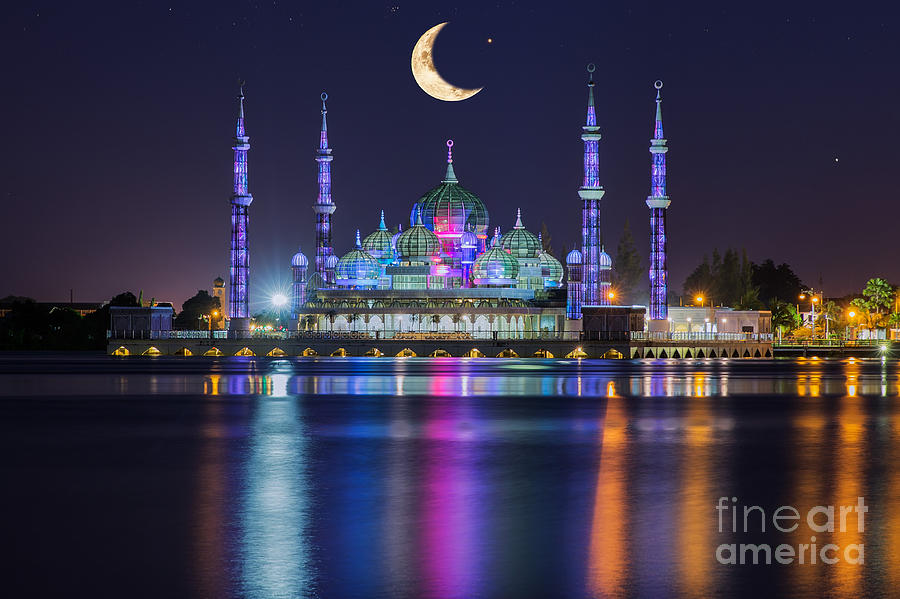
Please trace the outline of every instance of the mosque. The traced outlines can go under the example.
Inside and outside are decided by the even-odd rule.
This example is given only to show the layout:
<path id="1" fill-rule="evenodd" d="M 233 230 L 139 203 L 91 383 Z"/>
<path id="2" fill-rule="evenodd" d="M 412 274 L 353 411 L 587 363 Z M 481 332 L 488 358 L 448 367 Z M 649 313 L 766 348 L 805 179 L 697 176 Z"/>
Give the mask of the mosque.
<path id="1" fill-rule="evenodd" d="M 373 232 L 363 236 L 356 230 L 353 249 L 338 259 L 332 248 L 332 216 L 337 208 L 331 196 L 331 172 L 332 150 L 328 142 L 326 94 L 322 95 L 322 121 L 317 158 L 319 195 L 313 209 L 317 216 L 315 261 L 313 270 L 302 251 L 292 257 L 291 328 L 299 332 L 359 333 L 375 339 L 406 338 L 437 335 L 458 339 L 550 339 L 576 335 L 580 332 L 584 266 L 582 252 L 574 249 L 567 257 L 569 277 L 565 282 L 563 264 L 545 249 L 540 237 L 527 229 L 521 210 L 494 219 L 514 224 L 504 232 L 491 222 L 486 202 L 461 184 L 453 165 L 453 141 L 448 139 L 445 172 L 439 183 L 410 204 L 408 228 L 388 229 L 383 210 Z M 608 304 L 612 259 L 599 247 L 593 247 L 595 291 L 588 294 L 597 303 Z M 598 188 L 596 145 L 599 135 L 596 131 L 591 80 L 586 125 L 586 152 L 593 154 L 585 162 L 587 187 Z M 586 220 L 599 243 L 599 200 L 602 190 L 592 196 Z"/>
<path id="2" fill-rule="evenodd" d="M 588 102 L 582 133 L 584 178 L 577 192 L 582 215 L 582 243 L 565 257 L 565 267 L 526 226 L 530 216 L 510 207 L 491 213 L 482 198 L 462 185 L 453 165 L 453 140 L 446 141 L 446 164 L 435 168 L 444 178 L 418 198 L 409 198 L 409 225 L 392 230 L 387 227 L 384 211 L 371 214 L 372 232 L 339 231 L 354 247 L 342 256 L 335 255 L 333 217 L 339 205 L 333 200 L 331 164 L 334 159 L 327 128 L 327 94 L 322 94 L 321 126 L 317 153 L 316 246 L 312 262 L 301 250 L 291 257 L 290 330 L 277 335 L 252 329 L 249 305 L 250 255 L 248 241 L 250 194 L 248 170 L 249 141 L 244 122 L 244 95 L 241 89 L 235 134 L 229 284 L 217 278 L 213 290 L 228 317 L 226 331 L 178 331 L 154 327 L 145 314 L 117 314 L 111 325 L 109 349 L 115 355 L 334 355 L 458 356 L 619 357 L 766 357 L 771 355 L 770 312 L 719 312 L 685 315 L 686 333 L 678 332 L 678 307 L 670 311 L 667 301 L 667 249 L 666 214 L 670 203 L 666 187 L 667 141 L 663 134 L 660 90 L 663 82 L 656 81 L 656 111 L 650 147 L 650 193 L 645 202 L 650 211 L 649 306 L 616 306 L 611 288 L 613 262 L 601 244 L 601 201 L 605 194 L 599 175 L 599 143 L 601 136 L 594 105 L 593 65 L 589 65 Z M 136 317 L 151 327 L 133 325 Z M 408 206 L 397 206 L 403 215 Z"/>

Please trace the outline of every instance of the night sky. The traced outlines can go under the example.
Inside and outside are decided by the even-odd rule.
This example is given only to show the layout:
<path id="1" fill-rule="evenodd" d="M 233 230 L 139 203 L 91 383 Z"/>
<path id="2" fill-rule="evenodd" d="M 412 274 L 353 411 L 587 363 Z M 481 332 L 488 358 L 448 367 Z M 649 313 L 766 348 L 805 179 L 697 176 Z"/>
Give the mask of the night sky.
<path id="1" fill-rule="evenodd" d="M 828 296 L 849 293 L 877 274 L 900 284 L 895 228 L 900 214 L 897 186 L 900 128 L 900 27 L 890 3 L 812 3 L 709 3 L 417 2 L 268 2 L 23 3 L 5 10 L 0 36 L 4 56 L 2 174 L 5 215 L 0 221 L 0 296 L 15 294 L 50 300 L 102 300 L 126 289 L 177 304 L 228 271 L 232 149 L 238 79 L 245 79 L 247 130 L 250 140 L 251 295 L 255 312 L 275 289 L 287 289 L 290 258 L 299 244 L 312 261 L 320 94 L 327 90 L 330 143 L 334 149 L 335 247 L 339 255 L 351 248 L 356 227 L 365 235 L 376 228 L 382 207 L 390 227 L 408 222 L 411 204 L 444 177 L 447 137 L 455 139 L 454 162 L 460 183 L 484 199 L 493 225 L 509 229 L 520 206 L 526 226 L 536 233 L 546 221 L 556 255 L 580 241 L 582 157 L 587 63 L 594 61 L 600 145 L 603 235 L 611 254 L 627 218 L 646 260 L 649 246 L 649 155 L 655 79 L 664 79 L 663 107 L 668 153 L 670 290 L 680 292 L 685 275 L 713 248 L 745 247 L 751 260 L 787 261 L 809 285 L 822 281 Z M 486 88 L 470 100 L 445 104 L 419 90 L 408 67 L 411 49 L 422 32 L 442 21 L 451 21 L 438 38 L 435 61 L 443 77 L 458 86 Z"/>

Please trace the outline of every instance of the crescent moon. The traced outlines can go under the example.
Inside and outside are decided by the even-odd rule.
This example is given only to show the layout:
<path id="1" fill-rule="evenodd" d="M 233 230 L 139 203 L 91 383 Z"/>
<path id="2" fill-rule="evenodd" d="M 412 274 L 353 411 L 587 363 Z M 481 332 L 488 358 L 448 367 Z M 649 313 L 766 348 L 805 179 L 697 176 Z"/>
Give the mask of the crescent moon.
<path id="1" fill-rule="evenodd" d="M 460 88 L 449 83 L 441 77 L 435 66 L 433 59 L 433 46 L 438 35 L 447 22 L 443 22 L 426 31 L 419 39 L 413 49 L 411 60 L 411 67 L 412 73 L 417 83 L 424 92 L 436 99 L 446 101 L 460 101 L 465 100 L 480 92 L 483 88 L 472 89 Z"/>

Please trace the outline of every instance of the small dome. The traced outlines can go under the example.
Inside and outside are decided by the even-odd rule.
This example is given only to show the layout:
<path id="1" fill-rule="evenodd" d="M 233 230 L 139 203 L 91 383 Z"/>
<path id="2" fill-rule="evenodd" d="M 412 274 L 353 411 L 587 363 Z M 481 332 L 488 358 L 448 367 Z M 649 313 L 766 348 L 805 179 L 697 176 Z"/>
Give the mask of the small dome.
<path id="1" fill-rule="evenodd" d="M 561 264 L 557 259 L 547 252 L 542 251 L 539 255 L 540 263 L 542 270 L 542 274 L 544 278 L 556 283 L 557 285 L 562 281 L 563 275 L 563 268 Z"/>
<path id="2" fill-rule="evenodd" d="M 327 257 L 325 261 L 325 269 L 332 269 L 336 268 L 339 260 L 336 255 L 332 254 Z"/>
<path id="3" fill-rule="evenodd" d="M 357 230 L 356 243 L 356 249 L 350 251 L 339 260 L 335 269 L 335 277 L 338 284 L 350 285 L 369 284 L 374 284 L 379 278 L 381 271 L 380 265 L 375 258 L 361 248 L 358 231 Z"/>
<path id="4" fill-rule="evenodd" d="M 541 241 L 532 233 L 526 230 L 521 219 L 521 212 L 517 212 L 517 220 L 513 229 L 504 233 L 500 240 L 501 247 L 509 252 L 513 257 L 521 259 L 536 258 L 542 249 Z"/>
<path id="5" fill-rule="evenodd" d="M 601 251 L 598 257 L 599 265 L 601 269 L 607 270 L 612 268 L 612 259 L 609 254 L 605 252 L 603 247 L 601 247 Z"/>
<path id="6" fill-rule="evenodd" d="M 439 237 L 433 232 L 424 226 L 420 212 L 418 216 L 416 225 L 401 233 L 397 239 L 396 244 L 397 251 L 403 258 L 407 259 L 419 257 L 429 257 L 439 256 L 441 251 L 441 243 Z"/>
<path id="7" fill-rule="evenodd" d="M 478 247 L 479 241 L 476 235 L 471 231 L 466 230 L 460 237 L 460 247 Z"/>
<path id="8" fill-rule="evenodd" d="M 492 247 L 480 256 L 474 263 L 472 272 L 476 285 L 512 285 L 516 283 L 519 269 L 518 261 L 498 245 L 496 236 Z"/>
<path id="9" fill-rule="evenodd" d="M 213 282 L 214 283 L 214 287 L 224 287 L 225 283 L 224 279 L 221 277 L 216 277 Z"/>
<path id="10" fill-rule="evenodd" d="M 302 267 L 304 268 L 308 266 L 308 261 L 305 255 L 298 248 L 298 252 L 293 256 L 291 263 L 292 267 Z"/>
<path id="11" fill-rule="evenodd" d="M 569 252 L 566 258 L 566 265 L 579 265 L 583 263 L 583 259 L 582 254 L 578 249 L 574 249 Z"/>
<path id="12" fill-rule="evenodd" d="M 362 241 L 362 248 L 374 256 L 381 257 L 390 258 L 392 251 L 392 237 L 385 224 L 384 217 L 384 213 L 382 210 L 380 224 L 378 229 L 374 232 L 365 237 Z"/>

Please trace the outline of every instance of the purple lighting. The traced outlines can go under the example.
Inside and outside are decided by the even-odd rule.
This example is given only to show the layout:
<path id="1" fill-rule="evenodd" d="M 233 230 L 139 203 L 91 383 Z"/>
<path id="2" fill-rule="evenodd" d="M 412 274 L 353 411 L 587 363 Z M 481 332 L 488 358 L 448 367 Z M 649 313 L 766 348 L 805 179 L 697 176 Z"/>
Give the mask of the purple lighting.
<path id="1" fill-rule="evenodd" d="M 234 185 L 231 200 L 232 209 L 231 222 L 232 226 L 230 264 L 230 293 L 229 316 L 231 320 L 230 328 L 234 331 L 244 331 L 249 329 L 249 259 L 248 236 L 249 219 L 248 208 L 253 199 L 249 192 L 248 175 L 248 165 L 249 137 L 245 134 L 244 117 L 244 101 L 243 86 L 242 84 L 239 99 L 239 111 L 233 148 L 234 152 Z"/>
<path id="2" fill-rule="evenodd" d="M 599 182 L 599 164 L 598 149 L 601 136 L 596 120 L 593 91 L 594 86 L 593 77 L 595 67 L 592 62 L 587 68 L 590 75 L 588 84 L 589 96 L 586 120 L 581 137 L 584 143 L 584 173 L 583 184 L 579 190 L 579 196 L 583 201 L 582 250 L 582 296 L 584 305 L 597 305 L 601 302 L 600 293 L 600 255 L 601 251 L 600 216 L 600 201 L 605 192 Z M 580 304 L 578 310 L 580 319 Z"/>
<path id="3" fill-rule="evenodd" d="M 315 263 L 316 271 L 327 286 L 332 286 L 334 282 L 334 271 L 329 266 L 329 257 L 333 256 L 331 217 L 336 208 L 332 200 L 331 189 L 331 177 L 330 164 L 333 159 L 332 150 L 328 146 L 326 108 L 327 93 L 322 92 L 321 96 L 322 104 L 322 121 L 319 145 L 316 160 L 318 164 L 318 197 L 313 209 L 316 214 L 316 248 Z"/>
<path id="4" fill-rule="evenodd" d="M 651 211 L 650 223 L 651 229 L 651 263 L 649 272 L 650 288 L 650 321 L 665 321 L 667 317 L 667 271 L 666 256 L 667 250 L 666 227 L 666 211 L 670 203 L 666 188 L 666 155 L 667 151 L 666 140 L 663 136 L 663 129 L 660 91 L 663 85 L 662 81 L 657 80 L 653 85 L 657 91 L 656 102 L 656 113 L 653 139 L 651 140 L 650 151 L 652 157 L 651 168 L 651 193 L 646 202 Z"/>

